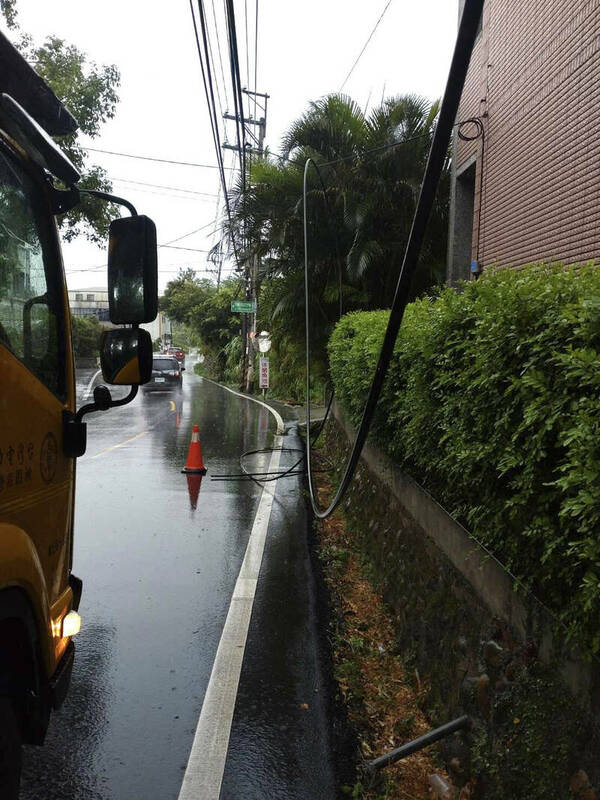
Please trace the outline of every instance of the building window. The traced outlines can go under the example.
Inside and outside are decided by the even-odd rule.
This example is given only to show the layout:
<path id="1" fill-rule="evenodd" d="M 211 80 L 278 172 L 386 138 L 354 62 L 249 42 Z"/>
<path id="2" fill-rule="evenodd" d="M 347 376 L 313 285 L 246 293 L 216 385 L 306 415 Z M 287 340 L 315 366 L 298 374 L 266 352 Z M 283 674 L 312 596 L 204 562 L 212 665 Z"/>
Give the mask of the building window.
<path id="1" fill-rule="evenodd" d="M 83 294 L 79 293 L 76 293 L 75 296 L 75 301 L 83 301 Z"/>
<path id="2" fill-rule="evenodd" d="M 86 301 L 94 301 L 95 297 L 94 294 L 87 294 L 86 297 Z"/>
<path id="3" fill-rule="evenodd" d="M 473 163 L 456 177 L 454 200 L 454 221 L 451 244 L 449 280 L 452 285 L 459 281 L 468 279 L 470 275 L 472 255 L 475 199 L 476 163 Z"/>

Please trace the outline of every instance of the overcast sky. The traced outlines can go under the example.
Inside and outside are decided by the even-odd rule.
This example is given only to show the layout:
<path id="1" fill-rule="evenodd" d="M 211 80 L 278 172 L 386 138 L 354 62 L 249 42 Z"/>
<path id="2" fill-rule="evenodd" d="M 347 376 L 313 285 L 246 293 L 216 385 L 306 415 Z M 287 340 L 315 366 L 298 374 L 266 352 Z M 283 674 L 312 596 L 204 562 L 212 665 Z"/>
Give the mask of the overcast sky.
<path id="1" fill-rule="evenodd" d="M 121 72 L 120 101 L 115 118 L 103 127 L 100 137 L 87 143 L 94 148 L 213 165 L 217 164 L 209 124 L 188 0 L 173 0 L 169 3 L 143 0 L 18 0 L 20 26 L 38 41 L 53 33 L 80 47 L 97 63 L 115 63 Z M 355 0 L 258 0 L 258 91 L 269 94 L 266 144 L 277 151 L 283 132 L 305 109 L 310 100 L 338 91 L 388 0 L 378 0 L 366 3 Z M 343 90 L 363 107 L 376 105 L 383 96 L 413 92 L 433 99 L 442 95 L 455 37 L 458 0 L 392 0 L 383 19 Z M 167 242 L 213 221 L 217 214 L 218 170 L 187 167 L 92 153 L 94 161 L 106 168 L 114 183 L 114 190 L 130 199 L 141 213 L 149 214 L 157 225 L 159 243 Z M 82 240 L 64 247 L 69 288 L 106 285 L 105 252 Z M 159 249 L 160 289 L 181 267 L 210 268 L 204 252 L 215 242 L 211 227 L 176 243 L 195 250 Z M 256 0 L 235 0 L 242 85 L 254 87 L 254 41 Z M 227 104 L 218 65 L 221 104 L 233 112 L 225 51 L 226 39 L 221 0 L 204 0 L 208 15 L 215 4 L 227 84 Z M 188 193 L 121 182 L 128 180 L 186 189 Z M 247 76 L 245 6 L 248 10 L 249 82 Z M 228 140 L 235 141 L 234 123 L 227 123 Z M 236 155 L 228 151 L 225 164 L 232 164 Z M 218 66 L 217 43 L 213 33 L 214 55 Z"/>

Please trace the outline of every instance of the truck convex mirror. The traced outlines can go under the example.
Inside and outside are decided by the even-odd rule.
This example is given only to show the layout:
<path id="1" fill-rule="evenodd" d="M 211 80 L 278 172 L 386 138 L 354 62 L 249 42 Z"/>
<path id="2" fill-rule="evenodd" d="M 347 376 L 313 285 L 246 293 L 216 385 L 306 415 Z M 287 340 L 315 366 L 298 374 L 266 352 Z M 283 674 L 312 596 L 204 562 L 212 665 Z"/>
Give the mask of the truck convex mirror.
<path id="1" fill-rule="evenodd" d="M 115 329 L 103 332 L 101 342 L 101 367 L 104 380 L 108 383 L 114 385 L 139 385 L 148 382 L 151 376 L 152 368 L 152 342 L 150 334 L 144 330 L 135 328 L 133 329 Z"/>
<path id="2" fill-rule="evenodd" d="M 112 324 L 136 324 L 152 322 L 156 318 L 158 311 L 157 245 L 156 228 L 152 220 L 143 214 L 112 220 L 109 230 L 108 268 L 109 314 Z"/>

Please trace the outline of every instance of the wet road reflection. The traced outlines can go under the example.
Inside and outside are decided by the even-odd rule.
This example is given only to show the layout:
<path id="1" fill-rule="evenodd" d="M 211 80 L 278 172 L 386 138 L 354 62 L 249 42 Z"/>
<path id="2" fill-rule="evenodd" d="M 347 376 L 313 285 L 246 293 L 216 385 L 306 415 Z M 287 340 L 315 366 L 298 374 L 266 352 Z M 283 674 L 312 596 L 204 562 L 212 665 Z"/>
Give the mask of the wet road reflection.
<path id="1" fill-rule="evenodd" d="M 53 745 L 49 748 L 27 748 L 23 781 L 22 797 L 33 797 L 46 800 L 62 800 L 79 797 L 102 800 L 107 796 L 102 792 L 100 764 L 98 760 L 100 743 L 106 734 L 108 711 L 112 701 L 108 676 L 110 671 L 112 646 L 115 634 L 115 629 L 92 622 L 78 649 L 78 667 L 73 677 L 69 700 L 51 721 L 48 739 Z M 81 769 L 81 765 L 87 765 L 87 769 Z"/>
<path id="2" fill-rule="evenodd" d="M 183 394 L 159 393 L 137 398 L 130 406 L 88 417 L 88 452 L 78 464 L 74 572 L 84 580 L 82 633 L 76 639 L 77 652 L 71 692 L 62 710 L 54 716 L 44 748 L 25 748 L 22 799 L 28 800 L 176 800 L 208 678 L 255 512 L 260 488 L 252 482 L 210 482 L 210 474 L 238 472 L 240 452 L 270 445 L 274 426 L 267 411 L 193 375 L 187 371 Z M 198 423 L 208 477 L 191 490 L 181 470 L 185 463 L 193 423 Z"/>

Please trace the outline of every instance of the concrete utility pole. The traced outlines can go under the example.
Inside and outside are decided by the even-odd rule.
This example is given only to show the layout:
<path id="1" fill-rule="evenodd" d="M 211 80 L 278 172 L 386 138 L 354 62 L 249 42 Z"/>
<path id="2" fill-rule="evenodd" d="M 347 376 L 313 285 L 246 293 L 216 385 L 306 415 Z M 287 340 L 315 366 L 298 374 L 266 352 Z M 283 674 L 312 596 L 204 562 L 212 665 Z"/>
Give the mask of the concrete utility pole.
<path id="1" fill-rule="evenodd" d="M 256 333 L 258 302 L 258 282 L 259 258 L 255 255 L 252 259 L 251 265 L 246 267 L 245 279 L 246 283 L 246 299 L 252 299 L 255 303 L 255 310 L 249 319 L 247 314 L 243 314 L 242 319 L 242 344 L 241 388 L 251 393 L 253 389 L 254 378 L 253 361 L 251 354 L 251 349 Z M 246 135 L 254 142 L 255 147 L 247 146 L 246 152 L 260 156 L 264 154 L 264 141 L 266 133 L 267 109 L 269 95 L 265 93 L 254 92 L 247 89 L 242 89 L 243 93 L 254 98 L 254 116 L 240 118 L 235 115 L 224 113 L 224 119 L 236 121 L 241 121 L 245 128 Z M 240 146 L 223 143 L 223 148 L 239 152 Z M 257 110 L 261 110 L 262 116 L 257 119 Z M 258 132 L 254 134 L 253 127 L 258 127 Z M 257 98 L 262 98 L 262 103 Z"/>

